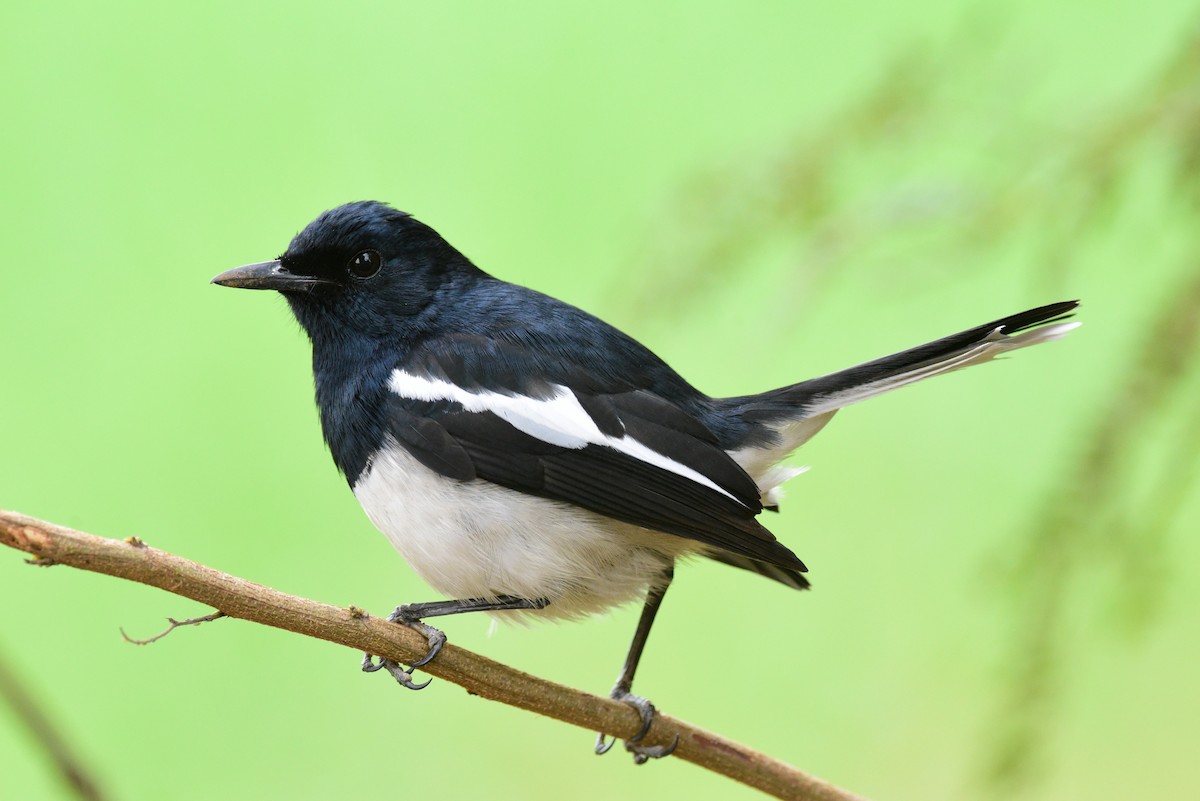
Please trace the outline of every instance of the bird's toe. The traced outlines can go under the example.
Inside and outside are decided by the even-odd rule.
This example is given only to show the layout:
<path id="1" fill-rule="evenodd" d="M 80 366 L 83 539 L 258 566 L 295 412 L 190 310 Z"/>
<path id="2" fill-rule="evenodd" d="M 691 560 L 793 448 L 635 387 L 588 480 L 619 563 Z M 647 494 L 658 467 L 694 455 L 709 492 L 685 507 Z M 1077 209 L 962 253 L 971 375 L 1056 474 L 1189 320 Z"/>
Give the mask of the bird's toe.
<path id="1" fill-rule="evenodd" d="M 634 695 L 621 687 L 614 689 L 610 697 L 631 706 L 640 713 L 642 724 L 638 732 L 626 740 L 625 749 L 633 755 L 636 764 L 643 764 L 652 759 L 658 759 L 668 756 L 676 750 L 679 740 L 678 734 L 670 745 L 644 746 L 640 744 L 649 731 L 656 715 L 656 710 L 653 704 L 645 698 Z M 609 752 L 616 740 L 606 740 L 604 733 L 599 733 L 595 747 L 595 754 L 600 755 Z"/>

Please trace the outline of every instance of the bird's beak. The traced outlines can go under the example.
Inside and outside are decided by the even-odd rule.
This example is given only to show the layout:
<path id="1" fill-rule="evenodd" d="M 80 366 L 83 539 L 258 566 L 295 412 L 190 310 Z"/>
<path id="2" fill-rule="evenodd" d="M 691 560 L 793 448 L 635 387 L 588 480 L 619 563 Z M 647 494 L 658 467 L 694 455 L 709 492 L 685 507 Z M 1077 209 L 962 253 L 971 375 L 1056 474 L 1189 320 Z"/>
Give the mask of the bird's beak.
<path id="1" fill-rule="evenodd" d="M 229 287 L 252 289 L 264 289 L 284 291 L 304 289 L 312 285 L 331 282 L 314 276 L 302 275 L 290 272 L 277 260 L 241 266 L 224 272 L 211 279 L 211 283 Z"/>

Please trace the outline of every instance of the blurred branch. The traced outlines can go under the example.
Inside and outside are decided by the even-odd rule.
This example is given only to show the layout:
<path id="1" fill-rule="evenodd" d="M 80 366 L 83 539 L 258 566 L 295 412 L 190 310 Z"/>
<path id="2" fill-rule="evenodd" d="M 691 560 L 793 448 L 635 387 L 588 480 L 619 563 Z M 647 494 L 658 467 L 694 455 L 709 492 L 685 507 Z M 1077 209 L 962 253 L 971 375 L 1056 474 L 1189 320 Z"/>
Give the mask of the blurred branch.
<path id="1" fill-rule="evenodd" d="M 0 654 L 0 697 L 4 698 L 53 762 L 62 777 L 72 789 L 77 797 L 86 801 L 102 801 L 104 796 L 81 762 L 47 715 L 40 707 L 32 695 L 8 666 L 6 660 Z"/>
<path id="2" fill-rule="evenodd" d="M 340 608 L 288 595 L 148 546 L 136 538 L 120 541 L 79 532 L 12 512 L 0 511 L 0 543 L 30 554 L 38 561 L 62 564 L 143 583 L 214 607 L 225 615 L 314 637 L 410 665 L 427 651 L 426 638 L 414 631 L 353 609 Z M 640 727 L 639 715 L 625 704 L 540 679 L 449 644 L 423 671 L 461 686 L 471 694 L 527 710 L 587 729 L 622 738 L 632 737 Z M 676 756 L 782 799 L 798 801 L 851 801 L 857 797 L 775 759 L 660 713 L 643 741 L 647 745 L 668 745 L 678 736 Z"/>

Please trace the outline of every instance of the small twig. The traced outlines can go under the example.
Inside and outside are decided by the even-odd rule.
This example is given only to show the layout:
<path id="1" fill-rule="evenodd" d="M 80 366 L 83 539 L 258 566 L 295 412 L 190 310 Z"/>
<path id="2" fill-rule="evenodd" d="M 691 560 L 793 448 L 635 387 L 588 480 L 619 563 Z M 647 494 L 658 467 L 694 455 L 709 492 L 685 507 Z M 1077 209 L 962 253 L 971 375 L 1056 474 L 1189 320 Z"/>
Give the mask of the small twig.
<path id="1" fill-rule="evenodd" d="M 216 620 L 225 616 L 224 612 L 218 611 L 207 615 L 178 621 L 168 616 L 169 627 L 158 634 L 145 639 L 136 639 L 129 636 L 123 628 L 118 629 L 125 641 L 136 645 L 146 645 L 157 641 L 165 637 L 178 627 L 195 625 Z"/>
<path id="2" fill-rule="evenodd" d="M 428 651 L 424 635 L 354 609 L 340 608 L 285 594 L 145 545 L 94 536 L 15 513 L 0 511 L 0 544 L 67 565 L 151 585 L 220 610 L 226 616 L 246 620 L 329 641 L 405 664 L 412 664 Z M 532 711 L 592 731 L 627 739 L 641 731 L 641 716 L 629 705 L 535 677 L 448 643 L 422 671 L 464 687 L 470 694 Z M 794 801 L 853 801 L 859 797 L 773 758 L 660 712 L 641 742 L 646 746 L 666 746 L 679 739 L 673 758 L 690 762 L 783 799 Z"/>

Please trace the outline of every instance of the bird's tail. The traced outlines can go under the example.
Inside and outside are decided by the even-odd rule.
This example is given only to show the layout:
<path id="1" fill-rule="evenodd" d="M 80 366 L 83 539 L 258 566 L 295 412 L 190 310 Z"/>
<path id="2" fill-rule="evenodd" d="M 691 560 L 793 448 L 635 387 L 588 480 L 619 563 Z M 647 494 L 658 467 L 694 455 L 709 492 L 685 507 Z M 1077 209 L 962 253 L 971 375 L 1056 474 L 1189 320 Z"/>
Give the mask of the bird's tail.
<path id="1" fill-rule="evenodd" d="M 901 352 L 816 378 L 756 395 L 724 399 L 725 409 L 760 430 L 765 427 L 773 440 L 732 453 L 766 493 L 772 483 L 768 474 L 780 471 L 775 464 L 813 435 L 841 408 L 926 378 L 985 362 L 1012 350 L 1060 338 L 1080 324 L 1067 321 L 1079 301 L 1067 301 L 1039 307 L 984 324 Z"/>

